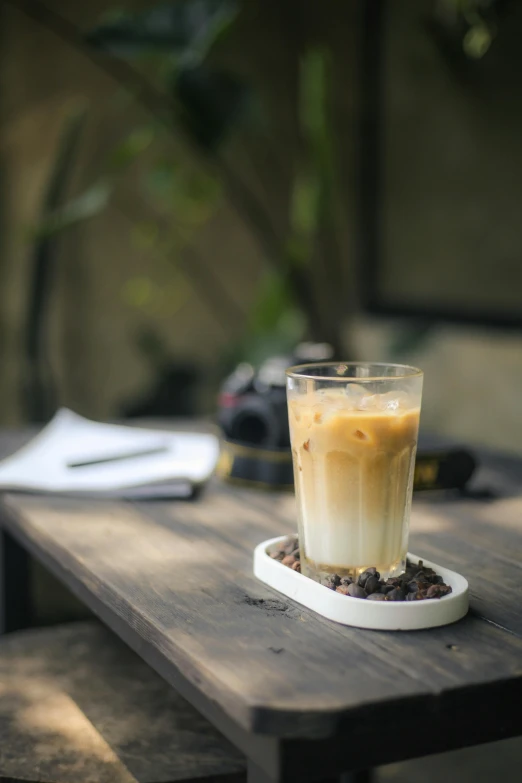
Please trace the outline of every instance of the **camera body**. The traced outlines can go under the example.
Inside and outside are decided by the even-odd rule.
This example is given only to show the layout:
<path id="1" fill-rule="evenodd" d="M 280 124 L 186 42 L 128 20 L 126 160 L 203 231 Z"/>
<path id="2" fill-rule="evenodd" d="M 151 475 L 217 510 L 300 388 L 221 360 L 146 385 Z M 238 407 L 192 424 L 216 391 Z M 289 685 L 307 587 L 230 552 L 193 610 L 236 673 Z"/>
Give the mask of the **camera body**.
<path id="1" fill-rule="evenodd" d="M 241 363 L 224 382 L 219 396 L 218 419 L 224 438 L 218 472 L 221 477 L 240 483 L 260 485 L 272 488 L 293 486 L 293 476 L 286 393 L 286 371 L 289 366 L 311 362 L 327 361 L 332 355 L 331 346 L 323 343 L 303 343 L 298 346 L 292 354 L 277 356 L 267 359 L 256 371 L 251 364 Z"/>
<path id="2" fill-rule="evenodd" d="M 243 445 L 277 449 L 290 447 L 286 393 L 286 371 L 288 367 L 301 363 L 327 361 L 333 352 L 328 344 L 304 343 L 298 346 L 292 354 L 272 357 L 266 360 L 256 372 L 251 364 L 241 363 L 225 381 L 222 387 L 219 400 L 218 420 L 226 439 Z"/>

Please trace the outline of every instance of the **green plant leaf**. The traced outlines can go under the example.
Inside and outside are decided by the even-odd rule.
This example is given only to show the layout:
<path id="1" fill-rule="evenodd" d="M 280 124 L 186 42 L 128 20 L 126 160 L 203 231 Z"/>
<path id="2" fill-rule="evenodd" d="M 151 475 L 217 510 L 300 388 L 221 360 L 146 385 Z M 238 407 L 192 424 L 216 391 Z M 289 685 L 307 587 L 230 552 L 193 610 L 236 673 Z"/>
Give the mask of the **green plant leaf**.
<path id="1" fill-rule="evenodd" d="M 158 49 L 201 60 L 207 53 L 209 47 L 228 26 L 237 14 L 238 6 L 236 0 L 175 0 L 171 2 L 162 3 L 140 13 L 123 15 L 97 27 L 86 36 L 87 42 L 94 47 L 125 57 L 133 57 Z"/>
<path id="2" fill-rule="evenodd" d="M 221 194 L 220 184 L 216 178 L 199 169 L 189 169 L 171 160 L 162 160 L 151 167 L 146 176 L 146 185 L 149 192 L 174 215 L 176 221 L 195 228 L 202 224 L 211 216 L 217 205 Z"/>
<path id="3" fill-rule="evenodd" d="M 30 236 L 33 244 L 26 272 L 27 302 L 25 330 L 22 396 L 22 406 L 29 421 L 37 422 L 46 421 L 57 407 L 56 384 L 50 359 L 51 349 L 48 332 L 50 300 L 57 252 L 57 244 L 52 236 Z M 88 109 L 82 102 L 74 105 L 66 116 L 54 159 L 51 163 L 49 175 L 40 212 L 45 217 L 59 209 L 65 198 L 79 150 Z"/>
<path id="4" fill-rule="evenodd" d="M 125 168 L 129 165 L 140 155 L 151 146 L 155 138 L 155 130 L 153 126 L 150 125 L 134 129 L 116 145 L 109 156 L 108 165 L 113 170 L 119 171 Z"/>
<path id="5" fill-rule="evenodd" d="M 121 291 L 122 299 L 127 306 L 133 309 L 149 315 L 172 316 L 187 300 L 189 296 L 189 287 L 183 276 L 177 270 L 171 269 L 169 281 L 158 281 L 146 276 L 136 276 L 127 280 Z"/>
<path id="6" fill-rule="evenodd" d="M 333 184 L 333 149 L 331 124 L 328 112 L 328 87 L 330 75 L 329 54 L 321 49 L 313 48 L 306 52 L 301 60 L 299 102 L 300 125 L 304 144 L 304 155 L 299 161 L 293 184 L 290 212 L 291 233 L 287 243 L 287 249 L 289 256 L 294 264 L 305 264 L 310 260 L 319 228 L 327 218 Z"/>
<path id="7" fill-rule="evenodd" d="M 132 242 L 135 247 L 142 250 L 148 250 L 156 248 L 159 243 L 160 233 L 159 226 L 153 221 L 142 221 L 135 224 L 132 229 L 131 236 Z"/>
<path id="8" fill-rule="evenodd" d="M 287 244 L 287 249 L 294 262 L 300 264 L 305 264 L 309 259 L 310 252 L 312 248 L 313 238 L 316 232 L 319 218 L 318 211 L 320 200 L 320 183 L 317 176 L 303 169 L 297 172 L 294 179 L 291 202 L 290 222 L 292 234 Z"/>
<path id="9" fill-rule="evenodd" d="M 483 57 L 490 48 L 493 40 L 493 31 L 484 23 L 478 23 L 471 27 L 464 37 L 463 42 L 463 49 L 467 56 L 473 59 L 479 59 Z"/>
<path id="10" fill-rule="evenodd" d="M 328 109 L 328 94 L 331 66 L 329 52 L 320 48 L 312 48 L 304 54 L 301 62 L 300 79 L 300 99 L 299 106 L 301 126 L 305 141 L 315 169 L 331 177 L 333 166 L 332 133 Z"/>
<path id="11" fill-rule="evenodd" d="M 304 325 L 304 320 L 295 305 L 293 290 L 283 275 L 275 273 L 267 273 L 262 281 L 259 295 L 252 308 L 248 324 L 248 330 L 251 335 L 262 335 L 266 337 L 271 334 L 279 335 L 278 339 L 291 343 L 301 338 Z"/>
<path id="12" fill-rule="evenodd" d="M 93 217 L 103 211 L 108 204 L 111 192 L 111 186 L 107 180 L 103 180 L 96 183 L 81 194 L 47 215 L 34 227 L 31 233 L 33 237 L 40 238 L 51 236 L 80 222 Z"/>

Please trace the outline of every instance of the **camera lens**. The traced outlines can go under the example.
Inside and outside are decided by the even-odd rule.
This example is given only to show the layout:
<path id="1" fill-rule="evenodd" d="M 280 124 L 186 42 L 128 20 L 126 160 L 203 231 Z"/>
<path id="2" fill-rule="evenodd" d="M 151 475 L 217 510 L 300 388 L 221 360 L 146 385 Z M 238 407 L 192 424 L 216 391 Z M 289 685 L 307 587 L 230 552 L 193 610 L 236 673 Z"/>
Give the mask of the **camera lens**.
<path id="1" fill-rule="evenodd" d="M 269 433 L 269 424 L 259 413 L 249 412 L 244 412 L 243 414 L 239 414 L 232 426 L 231 430 L 232 439 L 237 441 L 259 445 L 266 441 Z"/>
<path id="2" fill-rule="evenodd" d="M 283 426 L 287 422 L 286 415 L 282 415 L 274 406 L 271 401 L 271 396 L 261 395 L 253 393 L 242 396 L 235 407 L 230 409 L 224 429 L 228 438 L 234 441 L 248 445 L 276 447 L 280 445 Z"/>

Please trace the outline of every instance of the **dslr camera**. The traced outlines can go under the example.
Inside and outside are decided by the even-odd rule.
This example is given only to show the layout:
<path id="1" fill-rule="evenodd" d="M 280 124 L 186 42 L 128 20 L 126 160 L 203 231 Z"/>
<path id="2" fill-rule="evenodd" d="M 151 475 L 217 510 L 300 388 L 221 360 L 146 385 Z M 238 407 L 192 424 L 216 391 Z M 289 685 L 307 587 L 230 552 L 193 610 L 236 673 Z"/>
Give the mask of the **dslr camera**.
<path id="1" fill-rule="evenodd" d="M 272 488 L 289 488 L 293 486 L 293 475 L 286 394 L 286 371 L 288 367 L 311 362 L 329 361 L 333 353 L 331 346 L 325 343 L 301 343 L 291 354 L 270 357 L 256 370 L 249 363 L 241 363 L 224 382 L 219 396 L 218 419 L 224 438 L 218 470 L 219 475 L 237 483 L 263 485 Z"/>

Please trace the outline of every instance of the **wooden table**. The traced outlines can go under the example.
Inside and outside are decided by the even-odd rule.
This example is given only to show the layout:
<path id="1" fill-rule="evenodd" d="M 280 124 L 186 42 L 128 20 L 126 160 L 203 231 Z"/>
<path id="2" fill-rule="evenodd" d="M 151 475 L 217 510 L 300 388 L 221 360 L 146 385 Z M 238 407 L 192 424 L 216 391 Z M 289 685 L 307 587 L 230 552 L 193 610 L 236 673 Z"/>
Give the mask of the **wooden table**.
<path id="1" fill-rule="evenodd" d="M 1 501 L 4 555 L 23 574 L 23 551 L 36 557 L 245 753 L 249 760 L 249 781 L 327 780 L 344 772 L 522 734 L 522 461 L 486 456 L 477 483 L 498 491 L 496 500 L 419 498 L 414 503 L 411 550 L 469 576 L 472 607 L 467 617 L 455 625 L 429 631 L 388 633 L 345 628 L 323 619 L 262 586 L 252 575 L 252 549 L 259 541 L 294 530 L 294 500 L 288 495 L 235 489 L 214 482 L 197 502 L 125 503 L 7 495 Z M 9 594 L 16 581 L 5 579 L 5 607 L 20 601 L 20 591 Z M 4 451 L 15 446 L 4 440 Z"/>

